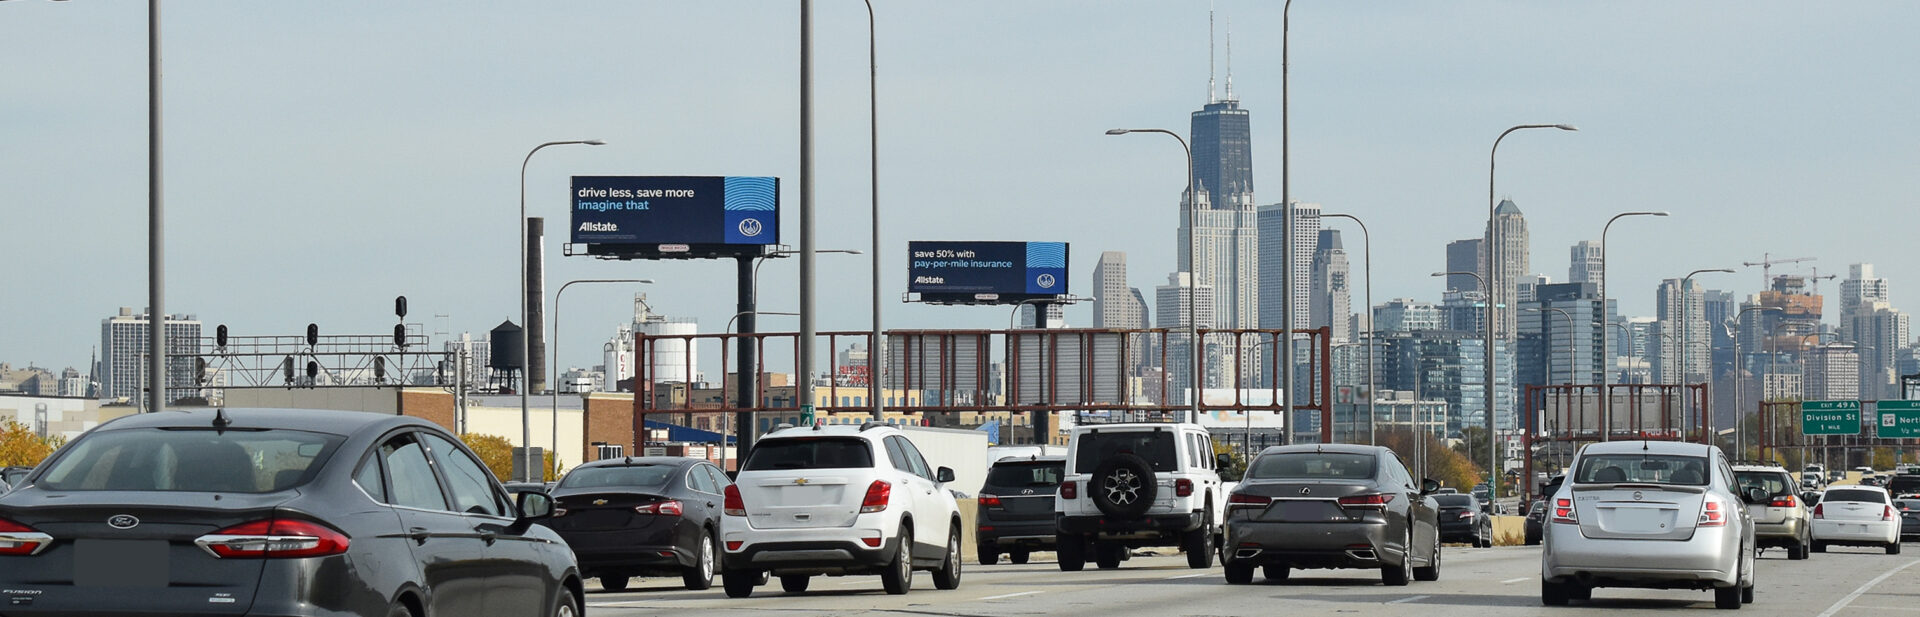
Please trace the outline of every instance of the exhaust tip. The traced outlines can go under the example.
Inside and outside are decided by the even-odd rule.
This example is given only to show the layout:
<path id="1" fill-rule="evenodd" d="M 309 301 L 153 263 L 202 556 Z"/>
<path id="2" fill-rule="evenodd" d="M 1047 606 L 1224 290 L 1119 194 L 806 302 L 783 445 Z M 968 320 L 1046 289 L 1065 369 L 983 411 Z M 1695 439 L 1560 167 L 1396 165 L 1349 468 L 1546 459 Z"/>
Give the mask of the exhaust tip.
<path id="1" fill-rule="evenodd" d="M 1256 557 L 1262 552 L 1262 549 L 1256 548 L 1240 548 L 1234 553 L 1235 559 L 1248 559 Z"/>

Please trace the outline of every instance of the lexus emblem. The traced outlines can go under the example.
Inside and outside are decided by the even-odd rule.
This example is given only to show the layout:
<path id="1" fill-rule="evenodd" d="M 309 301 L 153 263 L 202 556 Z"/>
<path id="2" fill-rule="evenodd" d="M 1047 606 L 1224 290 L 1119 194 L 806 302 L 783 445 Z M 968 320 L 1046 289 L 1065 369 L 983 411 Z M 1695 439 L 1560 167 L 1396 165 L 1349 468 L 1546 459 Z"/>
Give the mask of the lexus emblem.
<path id="1" fill-rule="evenodd" d="M 1022 492 L 1023 495 L 1030 495 L 1034 493 L 1033 489 L 1023 489 Z"/>
<path id="2" fill-rule="evenodd" d="M 109 526 L 118 529 L 131 529 L 138 526 L 140 523 L 139 519 L 131 515 L 122 514 L 110 517 L 107 521 Z"/>
<path id="3" fill-rule="evenodd" d="M 1311 487 L 1302 487 L 1299 492 L 1302 495 L 1307 495 L 1311 493 Z"/>
<path id="4" fill-rule="evenodd" d="M 1639 501 L 1643 499 L 1643 495 L 1641 491 L 1636 491 L 1632 494 L 1634 501 Z"/>

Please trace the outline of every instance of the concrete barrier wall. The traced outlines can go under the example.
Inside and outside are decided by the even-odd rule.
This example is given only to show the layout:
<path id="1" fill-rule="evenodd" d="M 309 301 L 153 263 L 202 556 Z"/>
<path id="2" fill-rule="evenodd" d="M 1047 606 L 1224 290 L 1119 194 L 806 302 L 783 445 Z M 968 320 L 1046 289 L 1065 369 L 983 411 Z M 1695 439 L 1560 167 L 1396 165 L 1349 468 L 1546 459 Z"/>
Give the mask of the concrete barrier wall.
<path id="1" fill-rule="evenodd" d="M 1493 517 L 1492 533 L 1495 546 L 1519 546 L 1524 544 L 1525 516 L 1509 516 L 1503 515 Z"/>

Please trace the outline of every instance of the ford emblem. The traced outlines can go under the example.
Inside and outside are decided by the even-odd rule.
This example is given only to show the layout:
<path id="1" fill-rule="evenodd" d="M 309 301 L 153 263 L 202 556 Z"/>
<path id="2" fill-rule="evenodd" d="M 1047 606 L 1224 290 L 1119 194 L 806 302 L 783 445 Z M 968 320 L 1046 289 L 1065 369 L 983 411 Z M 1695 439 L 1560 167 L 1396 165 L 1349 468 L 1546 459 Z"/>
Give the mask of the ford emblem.
<path id="1" fill-rule="evenodd" d="M 114 528 L 123 530 L 137 527 L 140 523 L 139 519 L 131 515 L 122 514 L 110 517 L 107 521 L 108 525 Z"/>

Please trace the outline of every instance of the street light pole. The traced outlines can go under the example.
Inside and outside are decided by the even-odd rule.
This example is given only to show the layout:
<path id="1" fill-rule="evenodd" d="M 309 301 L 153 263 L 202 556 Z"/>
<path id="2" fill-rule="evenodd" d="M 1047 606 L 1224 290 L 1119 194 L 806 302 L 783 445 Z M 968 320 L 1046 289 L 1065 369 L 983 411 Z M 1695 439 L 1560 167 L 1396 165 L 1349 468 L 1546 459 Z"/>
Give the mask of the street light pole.
<path id="1" fill-rule="evenodd" d="M 169 377 L 167 370 L 164 295 L 164 218 L 161 146 L 162 142 L 159 28 L 159 0 L 149 0 L 148 40 L 149 68 L 149 219 L 148 223 L 149 281 L 149 349 L 148 410 L 154 412 L 163 411 L 168 403 L 166 393 Z"/>
<path id="2" fill-rule="evenodd" d="M 652 279 L 580 279 L 566 282 L 558 288 L 555 295 L 552 334 L 553 353 L 550 357 L 554 364 L 556 378 L 559 376 L 559 351 L 560 347 L 559 330 L 561 311 L 561 298 L 568 287 L 576 283 L 597 284 L 627 283 L 636 284 L 653 284 Z M 554 453 L 556 468 L 560 461 L 558 450 L 559 387 L 556 379 L 556 384 L 551 391 L 551 440 L 550 451 Z"/>
<path id="3" fill-rule="evenodd" d="M 1612 216 L 1604 226 L 1600 246 L 1600 279 L 1598 290 L 1603 314 L 1606 310 L 1608 265 L 1607 260 L 1607 238 L 1611 225 L 1620 218 L 1631 216 L 1657 216 L 1664 217 L 1670 214 L 1664 211 L 1635 211 L 1620 213 Z M 1611 403 L 1610 389 L 1612 373 L 1610 369 L 1602 374 L 1601 395 L 1602 416 L 1610 419 Z M 1610 342 L 1603 337 L 1602 355 L 1610 360 Z M 1609 439 L 1610 426 L 1602 426 L 1601 438 L 1604 442 Z M 1600 319 L 1604 322 L 1607 318 L 1603 315 Z"/>
<path id="4" fill-rule="evenodd" d="M 1188 228 L 1188 285 L 1186 290 L 1188 314 L 1189 345 L 1192 375 L 1190 410 L 1194 421 L 1199 419 L 1202 382 L 1201 343 L 1198 330 L 1198 318 L 1195 298 L 1199 281 L 1197 274 L 1198 261 L 1196 236 L 1197 228 L 1197 209 L 1194 202 L 1194 181 L 1191 149 L 1186 140 L 1176 133 L 1163 129 L 1109 129 L 1105 135 L 1124 135 L 1130 133 L 1158 133 L 1170 136 L 1179 142 L 1186 156 L 1187 185 L 1184 196 Z"/>
<path id="5" fill-rule="evenodd" d="M 1681 346 L 1680 377 L 1683 397 L 1686 393 L 1685 387 L 1689 379 L 1691 332 L 1691 278 L 1699 273 L 1733 273 L 1735 270 L 1724 268 L 1696 269 L 1683 277 L 1679 291 L 1681 295 L 1681 335 L 1683 342 Z M 1707 400 L 1705 409 L 1701 409 L 1700 413 L 1705 417 L 1708 435 L 1712 433 L 1713 421 L 1711 410 L 1711 401 Z M 1711 382 L 1711 367 L 1708 369 L 1708 381 Z M 1709 345 L 1709 365 L 1711 362 Z M 1688 400 L 1693 400 L 1689 395 Z"/>
<path id="6" fill-rule="evenodd" d="M 1736 363 L 1734 378 L 1734 387 L 1736 426 L 1734 459 L 1744 458 L 1744 420 L 1746 415 L 1741 403 L 1743 387 L 1741 386 L 1744 370 L 1743 356 L 1740 352 L 1740 332 L 1733 332 L 1733 347 Z M 1780 307 L 1757 306 L 1743 307 L 1737 314 L 1735 320 L 1735 328 L 1740 331 L 1746 314 L 1755 311 L 1783 311 Z"/>
<path id="7" fill-rule="evenodd" d="M 526 170 L 533 155 L 541 150 L 551 146 L 568 145 L 604 145 L 605 141 L 593 139 L 589 140 L 571 140 L 546 142 L 534 147 L 525 157 L 520 175 L 520 209 L 517 224 L 520 249 L 516 260 L 520 266 L 520 311 L 522 319 L 522 335 L 520 360 L 521 381 L 516 388 L 519 392 L 523 433 L 521 443 L 523 447 L 523 474 L 515 480 L 526 481 L 532 478 L 536 464 L 532 451 L 530 431 L 529 392 L 530 378 L 530 351 L 528 343 L 532 338 L 526 328 L 530 326 L 531 299 L 528 293 L 528 275 L 526 196 Z"/>
<path id="8" fill-rule="evenodd" d="M 873 421 L 885 421 L 883 397 L 885 363 L 881 360 L 885 347 L 882 329 L 880 207 L 878 196 L 877 73 L 876 33 L 872 0 L 864 0 L 869 18 L 870 112 L 871 242 L 871 340 L 868 351 L 868 375 Z"/>
<path id="9" fill-rule="evenodd" d="M 1365 285 L 1365 307 L 1364 313 L 1367 325 L 1366 340 L 1366 350 L 1368 381 L 1368 409 L 1369 445 L 1375 445 L 1377 437 L 1373 428 L 1374 412 L 1374 391 L 1376 384 L 1374 361 L 1373 326 L 1371 292 L 1371 268 L 1370 233 L 1362 220 L 1356 216 L 1342 213 L 1322 214 L 1321 219 L 1342 218 L 1354 221 L 1363 231 L 1363 249 Z"/>
<path id="10" fill-rule="evenodd" d="M 1295 281 L 1294 236 L 1296 229 L 1294 210 L 1290 197 L 1290 66 L 1289 45 L 1291 0 L 1286 0 L 1283 5 L 1282 18 L 1282 191 L 1283 229 L 1281 247 L 1283 258 L 1284 282 L 1280 299 L 1283 305 L 1283 330 L 1277 362 L 1281 367 L 1282 429 L 1283 444 L 1291 444 L 1295 430 L 1293 408 L 1295 386 L 1293 332 L 1296 327 L 1295 302 L 1293 298 Z"/>
<path id="11" fill-rule="evenodd" d="M 1511 127 L 1502 132 L 1494 142 L 1489 154 L 1489 185 L 1487 215 L 1486 256 L 1487 279 L 1481 281 L 1487 296 L 1486 327 L 1486 426 L 1489 451 L 1489 495 L 1497 498 L 1498 460 L 1496 430 L 1496 381 L 1494 356 L 1496 350 L 1495 329 L 1499 314 L 1498 307 L 1500 298 L 1496 297 L 1495 288 L 1504 290 L 1512 281 L 1503 281 L 1499 275 L 1501 237 L 1495 216 L 1495 173 L 1498 147 L 1507 135 L 1519 130 L 1552 128 L 1567 131 L 1577 131 L 1577 127 L 1567 124 L 1524 124 Z"/>

